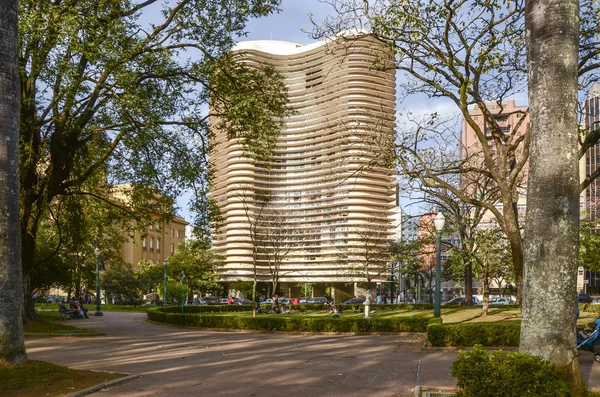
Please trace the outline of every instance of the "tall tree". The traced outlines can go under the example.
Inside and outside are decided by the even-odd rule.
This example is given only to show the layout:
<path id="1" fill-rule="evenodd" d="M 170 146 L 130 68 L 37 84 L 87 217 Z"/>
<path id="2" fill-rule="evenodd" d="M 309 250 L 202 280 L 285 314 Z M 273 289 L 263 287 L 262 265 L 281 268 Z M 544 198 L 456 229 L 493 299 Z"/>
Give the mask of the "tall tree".
<path id="1" fill-rule="evenodd" d="M 576 279 L 578 263 L 579 217 L 578 127 L 577 122 L 579 11 L 577 0 L 532 0 L 526 2 L 526 33 L 531 123 L 531 148 L 525 231 L 525 263 L 520 350 L 551 360 L 560 370 L 570 373 L 577 396 L 582 393 L 583 387 L 576 350 L 576 339 L 574 319 L 574 307 L 576 300 Z"/>
<path id="2" fill-rule="evenodd" d="M 169 275 L 175 279 L 180 277 L 182 270 L 185 274 L 186 286 L 193 292 L 205 292 L 216 287 L 218 278 L 216 271 L 217 267 L 222 264 L 222 259 L 215 252 L 211 250 L 209 245 L 200 240 L 193 240 L 180 243 L 173 255 L 169 257 Z"/>
<path id="3" fill-rule="evenodd" d="M 280 277 L 284 275 L 282 267 L 293 248 L 297 245 L 298 231 L 296 224 L 290 221 L 288 215 L 288 211 L 284 208 L 277 206 L 277 198 L 272 196 L 258 221 L 259 244 L 260 242 L 259 254 L 261 257 L 261 262 L 265 263 L 271 278 L 273 294 L 277 292 L 278 285 Z"/>
<path id="4" fill-rule="evenodd" d="M 253 186 L 248 184 L 242 184 L 236 187 L 237 193 L 237 198 L 241 204 L 246 221 L 248 241 L 251 245 L 253 270 L 252 279 L 253 284 L 252 289 L 252 301 L 256 303 L 256 297 L 257 283 L 263 272 L 263 268 L 261 267 L 259 258 L 264 236 L 261 232 L 261 219 L 266 210 L 271 199 L 270 193 L 255 190 Z M 253 303 L 253 317 L 256 317 L 256 305 Z"/>
<path id="5" fill-rule="evenodd" d="M 19 112 L 18 35 L 18 0 L 1 0 L 0 6 L 0 85 L 0 235 L 0 363 L 19 364 L 27 360 L 23 336 L 23 326 L 21 318 L 22 299 L 21 243 L 19 221 L 19 171 L 17 166 L 19 153 L 18 138 L 20 121 Z"/>
<path id="6" fill-rule="evenodd" d="M 329 0 L 338 11 L 337 17 L 315 28 L 315 36 L 331 35 L 332 31 L 368 24 L 373 34 L 390 43 L 395 54 L 395 69 L 401 72 L 400 87 L 402 96 L 425 95 L 431 98 L 443 97 L 450 100 L 476 135 L 477 144 L 471 147 L 462 146 L 460 155 L 455 148 L 460 140 L 440 133 L 440 116 L 435 113 L 418 122 L 417 130 L 402 129 L 396 142 L 396 158 L 401 173 L 419 181 L 430 188 L 446 189 L 466 203 L 485 208 L 496 217 L 499 226 L 509 238 L 520 293 L 523 258 L 522 241 L 516 204 L 518 199 L 517 189 L 522 182 L 522 171 L 527 162 L 529 147 L 528 135 L 520 133 L 526 117 L 521 117 L 519 122 L 506 128 L 501 119 L 510 113 L 502 109 L 502 102 L 524 88 L 526 79 L 523 34 L 523 2 L 503 0 L 485 1 L 452 1 L 428 0 L 411 2 L 400 0 L 387 1 L 375 0 L 360 2 L 352 0 Z M 498 198 L 491 201 L 471 195 L 469 191 L 448 182 L 448 175 L 475 175 L 475 179 L 488 178 L 494 183 L 498 191 Z M 471 113 L 474 104 L 480 109 L 485 122 L 483 129 Z M 519 116 L 525 116 L 524 111 L 518 110 Z M 502 205 L 501 209 L 496 205 L 498 200 Z M 375 67 L 388 67 L 384 64 Z"/>
<path id="7" fill-rule="evenodd" d="M 209 227 L 208 216 L 215 211 L 206 193 L 210 177 L 208 158 L 208 117 L 206 110 L 210 96 L 211 122 L 227 131 L 228 137 L 240 139 L 250 153 L 258 157 L 268 156 L 282 126 L 282 119 L 287 111 L 287 97 L 280 76 L 269 66 L 246 68 L 237 55 L 229 53 L 236 37 L 244 36 L 244 26 L 249 18 L 264 16 L 276 10 L 280 0 L 218 0 L 122 1 L 118 0 L 46 1 L 22 0 L 20 4 L 20 40 L 21 110 L 20 147 L 21 226 L 26 320 L 35 317 L 33 302 L 29 298 L 36 261 L 36 238 L 40 223 L 57 197 L 72 195 L 88 195 L 99 200 L 105 199 L 110 185 L 127 183 L 133 187 L 126 192 L 129 204 L 143 204 L 158 213 L 170 213 L 172 200 L 185 189 L 193 190 L 192 208 L 200 215 L 197 223 Z M 107 172 L 104 182 L 91 191 L 83 184 L 98 172 Z"/>
<path id="8" fill-rule="evenodd" d="M 491 179 L 498 187 L 501 207 L 494 201 L 487 201 L 466 195 L 464 190 L 453 191 L 460 199 L 470 204 L 485 207 L 496 217 L 498 224 L 509 238 L 519 295 L 521 291 L 523 268 L 523 246 L 517 202 L 529 151 L 529 130 L 522 134 L 519 130 L 525 118 L 513 125 L 502 125 L 503 118 L 511 113 L 502 108 L 502 102 L 525 88 L 527 66 L 526 62 L 524 18 L 525 2 L 521 0 L 459 1 L 424 0 L 411 2 L 400 0 L 327 0 L 337 12 L 335 16 L 315 25 L 314 35 L 325 36 L 345 28 L 368 26 L 374 34 L 390 42 L 396 52 L 396 67 L 401 73 L 401 95 L 409 97 L 414 94 L 424 94 L 431 98 L 447 98 L 455 104 L 465 122 L 475 131 L 479 145 L 478 150 L 463 153 L 458 159 L 455 148 L 460 139 L 456 137 L 449 139 L 440 132 L 439 115 L 433 113 L 429 119 L 416 121 L 417 128 L 401 130 L 397 148 L 397 158 L 402 172 L 433 188 L 449 188 L 444 178 L 449 174 L 477 174 Z M 579 56 L 578 71 L 580 86 L 583 89 L 600 80 L 600 43 L 597 39 L 599 31 L 600 7 L 595 0 L 580 0 L 582 26 L 578 43 Z M 600 124 L 589 130 L 582 130 L 579 136 L 579 157 L 584 156 L 587 149 L 598 143 L 600 138 Z M 481 110 L 485 128 L 479 127 L 469 111 L 475 105 Z M 580 190 L 584 189 L 600 175 L 600 168 L 581 181 Z M 521 117 L 528 112 L 518 111 Z"/>
<path id="9" fill-rule="evenodd" d="M 446 217 L 446 228 L 451 238 L 447 241 L 443 242 L 452 254 L 451 266 L 455 275 L 457 271 L 463 273 L 453 280 L 464 280 L 465 288 L 465 305 L 473 306 L 473 293 L 474 259 L 473 255 L 478 246 L 475 242 L 475 235 L 487 214 L 486 208 L 469 204 L 457 197 L 449 189 L 433 188 L 421 185 L 417 188 L 425 195 L 423 201 L 432 207 L 431 210 L 435 212 L 441 211 Z M 446 182 L 462 190 L 466 195 L 490 202 L 497 200 L 497 190 L 489 178 L 472 178 L 466 181 L 458 175 L 451 178 L 446 178 Z"/>
<path id="10" fill-rule="evenodd" d="M 383 224 L 376 218 L 371 219 L 365 219 L 364 223 L 356 226 L 351 229 L 348 237 L 348 252 L 347 257 L 340 258 L 340 262 L 348 264 L 348 276 L 366 281 L 369 291 L 373 282 L 382 279 L 388 272 L 392 251 L 390 230 L 388 225 Z"/>

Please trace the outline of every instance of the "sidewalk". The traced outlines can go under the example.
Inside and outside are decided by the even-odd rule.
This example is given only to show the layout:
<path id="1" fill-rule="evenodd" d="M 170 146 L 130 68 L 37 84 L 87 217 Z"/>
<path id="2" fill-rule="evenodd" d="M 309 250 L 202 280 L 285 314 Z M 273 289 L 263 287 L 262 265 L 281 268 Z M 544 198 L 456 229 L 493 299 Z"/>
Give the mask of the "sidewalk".
<path id="1" fill-rule="evenodd" d="M 89 338 L 27 338 L 26 342 L 29 358 L 47 361 L 82 369 L 91 369 L 138 374 L 139 378 L 91 395 L 106 397 L 148 397 L 152 396 L 187 397 L 195 395 L 245 397 L 320 397 L 339 396 L 346 397 L 382 396 L 414 397 L 415 386 L 434 387 L 455 387 L 455 380 L 450 375 L 450 366 L 456 357 L 457 349 L 423 349 L 424 336 L 420 334 L 347 336 L 343 335 L 314 335 L 244 332 L 216 332 L 149 324 L 144 313 L 124 313 L 106 312 L 104 317 L 92 318 L 77 325 L 105 332 L 108 336 Z M 582 352 L 580 356 L 584 380 L 596 390 L 600 390 L 600 364 L 594 363 L 592 354 Z"/>

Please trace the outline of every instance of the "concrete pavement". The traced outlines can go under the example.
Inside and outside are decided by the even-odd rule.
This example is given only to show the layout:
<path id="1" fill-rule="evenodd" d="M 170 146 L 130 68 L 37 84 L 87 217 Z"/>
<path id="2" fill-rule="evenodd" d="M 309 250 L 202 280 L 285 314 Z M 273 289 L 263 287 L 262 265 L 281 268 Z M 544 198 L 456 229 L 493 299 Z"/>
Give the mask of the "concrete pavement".
<path id="1" fill-rule="evenodd" d="M 107 336 L 88 338 L 28 338 L 26 344 L 29 357 L 81 369 L 90 369 L 140 374 L 139 378 L 105 391 L 95 392 L 92 396 L 129 396 L 133 397 L 154 396 L 207 396 L 290 397 L 365 396 L 412 396 L 415 385 L 445 387 L 455 387 L 455 380 L 449 374 L 450 363 L 457 357 L 454 349 L 422 349 L 425 337 L 415 334 L 384 336 L 307 335 L 276 333 L 233 332 L 216 332 L 166 326 L 147 322 L 145 313 L 127 313 L 105 312 L 105 316 L 77 322 L 77 326 L 106 332 Z M 580 356 L 584 380 L 600 391 L 600 364 L 594 363 L 592 355 L 584 352 Z"/>

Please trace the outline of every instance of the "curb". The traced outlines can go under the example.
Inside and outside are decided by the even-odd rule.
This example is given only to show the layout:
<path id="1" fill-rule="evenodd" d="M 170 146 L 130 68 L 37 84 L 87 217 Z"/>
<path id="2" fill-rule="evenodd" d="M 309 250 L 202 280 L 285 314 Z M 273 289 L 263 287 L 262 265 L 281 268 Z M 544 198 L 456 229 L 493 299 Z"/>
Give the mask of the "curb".
<path id="1" fill-rule="evenodd" d="M 116 379 L 102 383 L 96 385 L 65 396 L 66 397 L 82 397 L 105 388 L 118 385 L 127 381 L 138 378 L 140 376 L 137 374 L 131 374 L 127 376 L 122 378 Z"/>

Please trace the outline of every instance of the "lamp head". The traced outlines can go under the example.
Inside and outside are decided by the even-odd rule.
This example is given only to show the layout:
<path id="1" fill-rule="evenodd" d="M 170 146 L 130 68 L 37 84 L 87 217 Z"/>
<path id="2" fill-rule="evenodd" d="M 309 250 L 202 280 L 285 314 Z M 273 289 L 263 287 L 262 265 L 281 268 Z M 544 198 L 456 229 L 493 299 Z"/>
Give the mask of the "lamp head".
<path id="1" fill-rule="evenodd" d="M 438 232 L 441 232 L 443 229 L 445 223 L 445 219 L 444 215 L 440 212 L 439 212 L 434 219 L 434 221 L 435 227 Z"/>
<path id="2" fill-rule="evenodd" d="M 94 250 L 94 253 L 96 257 L 99 257 L 101 253 L 100 249 L 97 246 Z"/>
<path id="3" fill-rule="evenodd" d="M 163 264 L 166 266 L 168 264 L 168 260 L 166 257 L 163 261 Z"/>

